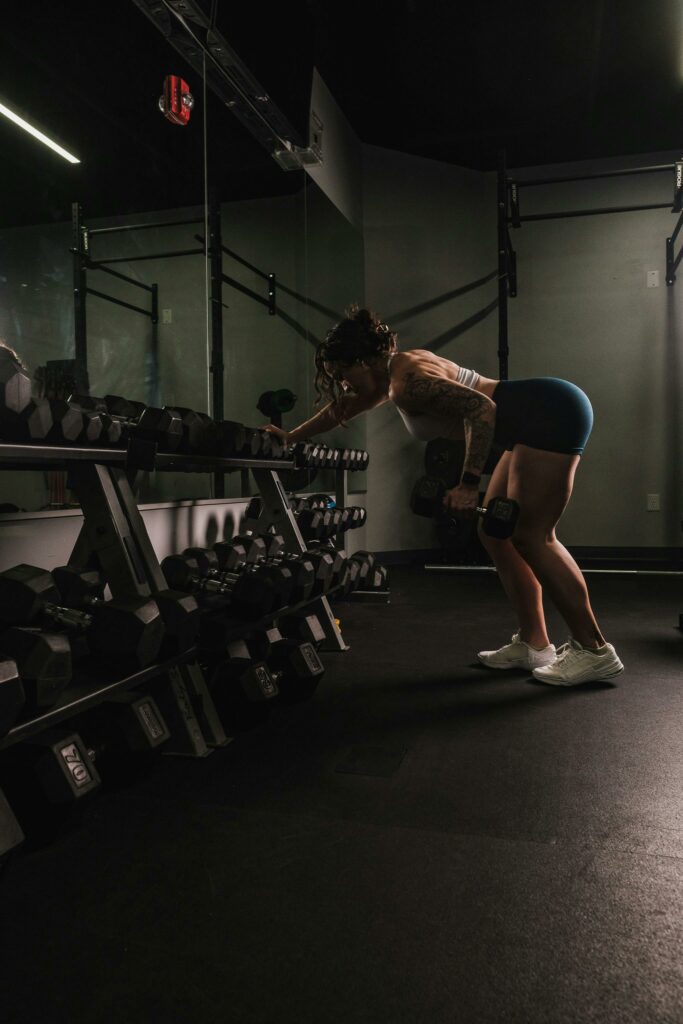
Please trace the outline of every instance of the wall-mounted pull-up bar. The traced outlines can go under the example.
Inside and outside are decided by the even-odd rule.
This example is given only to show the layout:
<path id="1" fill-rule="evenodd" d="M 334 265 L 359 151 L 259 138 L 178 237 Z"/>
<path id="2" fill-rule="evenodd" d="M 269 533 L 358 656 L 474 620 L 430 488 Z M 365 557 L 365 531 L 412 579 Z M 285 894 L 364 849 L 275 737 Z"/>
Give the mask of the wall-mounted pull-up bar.
<path id="1" fill-rule="evenodd" d="M 675 272 L 683 258 L 683 248 L 675 257 L 674 244 L 683 225 L 683 158 L 672 164 L 652 165 L 579 175 L 522 180 L 507 178 L 506 156 L 503 150 L 499 155 L 497 196 L 498 218 L 499 341 L 498 350 L 500 379 L 507 379 L 509 349 L 507 300 L 517 295 L 516 257 L 508 227 L 519 229 L 523 223 L 609 214 L 665 209 L 681 214 L 672 235 L 666 239 L 666 284 L 672 286 L 677 278 Z M 539 186 L 665 172 L 674 172 L 674 190 L 672 202 L 634 205 L 522 215 L 520 205 L 520 189 Z"/>

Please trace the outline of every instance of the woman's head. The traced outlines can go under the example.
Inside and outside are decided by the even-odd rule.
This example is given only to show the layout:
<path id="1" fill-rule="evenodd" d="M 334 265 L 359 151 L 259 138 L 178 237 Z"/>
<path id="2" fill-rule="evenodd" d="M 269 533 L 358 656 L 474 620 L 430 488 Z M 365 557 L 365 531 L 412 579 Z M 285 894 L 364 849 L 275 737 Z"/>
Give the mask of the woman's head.
<path id="1" fill-rule="evenodd" d="M 396 335 L 370 311 L 353 305 L 346 312 L 346 317 L 332 328 L 317 349 L 315 358 L 316 372 L 315 384 L 318 406 L 324 401 L 338 402 L 350 382 L 348 378 L 360 378 L 359 370 L 365 368 L 372 372 L 385 361 L 387 356 L 396 350 Z"/>

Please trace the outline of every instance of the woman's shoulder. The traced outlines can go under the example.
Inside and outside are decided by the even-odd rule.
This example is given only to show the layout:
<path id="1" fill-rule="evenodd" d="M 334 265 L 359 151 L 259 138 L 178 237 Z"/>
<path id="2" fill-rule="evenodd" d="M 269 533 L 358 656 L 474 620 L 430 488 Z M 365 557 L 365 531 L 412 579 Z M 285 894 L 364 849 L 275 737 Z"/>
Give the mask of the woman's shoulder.
<path id="1" fill-rule="evenodd" d="M 395 353 L 392 359 L 391 366 L 392 378 L 405 376 L 409 372 L 419 372 L 433 375 L 446 376 L 450 377 L 457 373 L 458 367 L 449 361 L 444 360 L 428 350 L 418 349 L 413 349 Z"/>
<path id="2" fill-rule="evenodd" d="M 396 352 L 393 357 L 394 362 L 399 361 L 406 364 L 418 362 L 439 363 L 443 361 L 440 357 L 425 349 L 415 348 Z"/>

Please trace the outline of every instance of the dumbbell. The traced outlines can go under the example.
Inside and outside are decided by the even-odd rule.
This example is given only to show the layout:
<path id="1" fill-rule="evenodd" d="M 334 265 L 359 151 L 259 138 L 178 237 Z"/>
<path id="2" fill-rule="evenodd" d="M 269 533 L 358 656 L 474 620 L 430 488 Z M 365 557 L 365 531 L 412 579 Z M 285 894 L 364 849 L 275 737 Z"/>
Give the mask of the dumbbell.
<path id="1" fill-rule="evenodd" d="M 367 518 L 367 512 L 365 508 L 358 506 L 350 506 L 345 510 L 348 514 L 345 525 L 346 530 L 361 528 L 365 523 Z"/>
<path id="2" fill-rule="evenodd" d="M 329 590 L 334 589 L 345 583 L 348 570 L 348 561 L 344 552 L 323 541 L 311 541 L 309 552 L 311 553 L 318 550 L 325 552 L 332 558 L 332 567 L 330 573 L 330 579 Z"/>
<path id="3" fill-rule="evenodd" d="M 5 736 L 17 721 L 26 703 L 26 694 L 16 660 L 4 654 L 0 654 L 0 737 Z"/>
<path id="4" fill-rule="evenodd" d="M 39 711 L 53 706 L 72 679 L 72 655 L 70 641 L 63 633 L 49 632 L 36 628 L 9 627 L 0 633 L 0 650 L 16 664 L 22 685 L 27 709 L 31 711 Z M 13 704 L 20 700 L 14 683 L 14 690 L 10 686 L 9 709 L 8 713 L 11 717 Z"/>
<path id="5" fill-rule="evenodd" d="M 370 573 L 366 585 L 369 590 L 387 590 L 388 586 L 388 571 L 386 567 L 375 564 Z"/>
<path id="6" fill-rule="evenodd" d="M 310 642 L 284 637 L 279 627 L 273 626 L 247 638 L 248 647 L 253 657 L 265 661 L 274 673 L 282 702 L 289 704 L 295 703 L 311 698 L 323 676 L 325 670 L 315 646 Z"/>
<path id="7" fill-rule="evenodd" d="M 162 560 L 161 567 L 169 586 L 173 589 L 195 593 L 200 593 L 219 598 L 224 602 L 228 602 L 232 610 L 249 618 L 260 618 L 270 613 L 277 605 L 277 592 L 272 581 L 252 566 L 240 563 L 233 572 L 221 574 L 221 579 L 203 575 L 196 559 L 180 555 L 172 555 Z"/>
<path id="8" fill-rule="evenodd" d="M 375 564 L 375 556 L 371 552 L 363 551 L 357 551 L 349 557 L 351 562 L 355 562 L 360 566 L 355 589 L 370 589 L 369 585 L 371 578 L 371 573 Z"/>
<path id="9" fill-rule="evenodd" d="M 74 719 L 72 725 L 82 739 L 91 761 L 96 768 L 105 786 L 131 783 L 150 767 L 158 751 L 170 737 L 170 731 L 152 694 L 128 691 L 114 696 Z"/>
<path id="10" fill-rule="evenodd" d="M 293 447 L 288 450 L 288 457 L 294 460 L 297 468 L 318 468 L 324 461 L 324 446 L 318 443 L 304 442 L 298 442 Z"/>
<path id="11" fill-rule="evenodd" d="M 241 639 L 228 643 L 220 658 L 206 663 L 209 688 L 217 710 L 227 732 L 238 733 L 253 728 L 266 720 L 270 712 L 270 704 L 279 694 L 276 678 L 264 661 L 253 658 L 245 640 Z"/>
<path id="12" fill-rule="evenodd" d="M 99 598 L 87 598 L 87 612 L 64 607 L 59 604 L 60 594 L 50 573 L 35 566 L 21 564 L 0 573 L 0 619 L 9 626 L 47 623 L 63 627 L 72 632 L 74 641 L 84 638 L 90 653 L 113 660 L 126 662 L 138 669 L 153 663 L 158 654 L 164 637 L 163 621 L 155 601 L 141 597 L 130 601 L 104 601 Z M 35 634 L 37 646 L 41 634 Z"/>
<path id="13" fill-rule="evenodd" d="M 299 584 L 292 596 L 292 602 L 297 604 L 319 594 L 326 594 L 332 585 L 332 572 L 334 561 L 327 552 L 305 551 L 297 553 L 285 551 L 285 539 L 278 534 L 264 534 L 257 539 L 266 545 L 265 564 L 288 565 L 294 574 Z M 243 544 L 251 537 L 250 530 L 241 535 L 239 539 Z"/>
<path id="14" fill-rule="evenodd" d="M 29 375 L 7 349 L 0 348 L 0 439 L 7 442 L 20 443 L 71 444 L 107 444 L 112 443 L 107 433 L 108 424 L 100 413 L 81 411 L 60 400 L 32 397 L 32 383 Z"/>
<path id="15" fill-rule="evenodd" d="M 353 558 L 347 558 L 346 568 L 346 572 L 341 591 L 341 597 L 348 597 L 352 592 L 359 588 L 360 584 L 361 561 Z"/>
<path id="16" fill-rule="evenodd" d="M 322 539 L 330 535 L 328 532 L 331 521 L 331 516 L 328 510 L 321 508 L 305 508 L 300 511 L 294 513 L 298 527 L 304 540 L 313 539 Z"/>
<path id="17" fill-rule="evenodd" d="M 297 554 L 284 552 L 284 538 L 278 534 L 257 535 L 247 530 L 230 541 L 219 542 L 214 545 L 213 551 L 218 559 L 220 571 L 229 571 L 239 553 L 244 552 L 247 563 L 282 571 L 286 569 L 292 578 L 292 586 L 288 596 L 278 607 L 282 607 L 289 603 L 299 603 L 305 601 L 315 592 L 316 582 L 321 573 L 318 563 L 308 558 L 308 553 Z"/>
<path id="18" fill-rule="evenodd" d="M 87 747 L 82 738 L 70 723 L 44 731 L 4 751 L 0 766 L 0 783 L 29 843 L 43 843 L 76 822 L 92 797 L 100 788 L 101 778 L 89 756 Z"/>
<path id="19" fill-rule="evenodd" d="M 199 607 L 194 595 L 170 589 L 165 589 L 155 593 L 153 599 L 159 610 L 163 622 L 165 634 L 159 653 L 162 660 L 188 650 L 192 647 L 198 635 L 200 626 Z M 63 604 L 70 608 L 87 612 L 93 601 L 102 601 L 106 582 L 99 572 L 72 565 L 54 568 L 52 575 Z"/>
<path id="20" fill-rule="evenodd" d="M 224 568 L 216 550 L 193 547 L 185 550 L 181 557 L 194 559 L 197 563 L 202 577 L 222 582 L 231 578 L 231 574 L 244 572 L 253 572 L 257 567 L 260 577 L 271 581 L 275 592 L 275 607 L 285 606 L 292 601 L 295 584 L 294 575 L 290 568 L 279 561 L 277 564 L 264 561 L 263 557 L 255 558 L 247 558 L 242 562 L 236 562 L 230 557 L 231 569 Z M 246 549 L 239 543 L 236 548 L 240 553 Z M 264 543 L 263 552 L 267 549 Z"/>
<path id="21" fill-rule="evenodd" d="M 363 452 L 355 449 L 343 449 L 339 463 L 339 468 L 345 470 L 352 472 L 363 468 Z"/>
<path id="22" fill-rule="evenodd" d="M 296 504 L 290 503 L 294 511 L 300 511 L 303 509 L 327 509 L 330 505 L 331 500 L 329 495 L 322 493 L 302 496 L 292 500 Z"/>
<path id="23" fill-rule="evenodd" d="M 170 453 L 181 451 L 187 435 L 180 415 L 174 409 L 153 407 L 114 395 L 99 397 L 72 393 L 68 402 L 79 409 L 94 411 L 108 415 L 119 424 L 121 441 L 126 442 L 133 438 L 158 444 L 159 450 Z"/>
<path id="24" fill-rule="evenodd" d="M 289 639 L 295 639 L 301 642 L 311 643 L 316 649 L 325 639 L 325 633 L 317 614 L 295 614 L 279 617 L 276 624 L 282 635 Z"/>
<path id="25" fill-rule="evenodd" d="M 416 514 L 432 518 L 458 518 L 444 508 L 443 502 L 446 492 L 446 485 L 440 478 L 424 476 L 416 482 L 411 493 L 410 504 L 412 511 Z M 509 498 L 493 497 L 487 508 L 477 507 L 475 512 L 483 518 L 483 530 L 489 536 L 501 539 L 506 539 L 512 537 L 519 514 L 519 506 L 517 502 Z"/>
<path id="26" fill-rule="evenodd" d="M 4 871 L 7 865 L 16 852 L 17 848 L 24 842 L 25 837 L 20 825 L 2 790 L 0 788 L 0 874 Z"/>
<path id="27" fill-rule="evenodd" d="M 221 457 L 252 459 L 264 458 L 279 459 L 285 457 L 285 449 L 281 441 L 270 432 L 257 428 L 253 428 L 236 421 L 221 421 L 216 424 L 217 452 Z"/>

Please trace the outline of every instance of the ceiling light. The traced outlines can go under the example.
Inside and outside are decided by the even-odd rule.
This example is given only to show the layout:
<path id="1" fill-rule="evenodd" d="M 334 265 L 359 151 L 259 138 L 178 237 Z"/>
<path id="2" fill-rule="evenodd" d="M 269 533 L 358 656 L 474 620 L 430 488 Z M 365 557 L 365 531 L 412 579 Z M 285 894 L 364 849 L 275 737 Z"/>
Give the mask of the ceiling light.
<path id="1" fill-rule="evenodd" d="M 3 104 L 0 102 L 0 113 L 54 151 L 73 164 L 77 164 L 81 161 L 27 122 Z"/>

